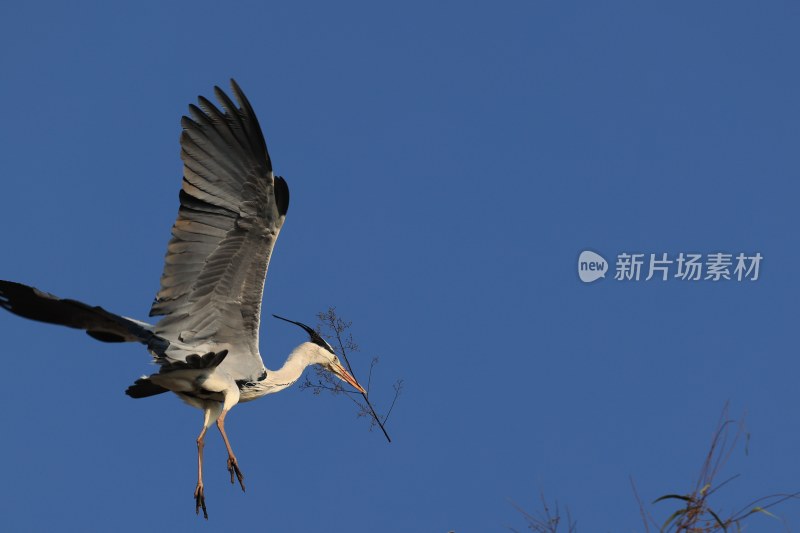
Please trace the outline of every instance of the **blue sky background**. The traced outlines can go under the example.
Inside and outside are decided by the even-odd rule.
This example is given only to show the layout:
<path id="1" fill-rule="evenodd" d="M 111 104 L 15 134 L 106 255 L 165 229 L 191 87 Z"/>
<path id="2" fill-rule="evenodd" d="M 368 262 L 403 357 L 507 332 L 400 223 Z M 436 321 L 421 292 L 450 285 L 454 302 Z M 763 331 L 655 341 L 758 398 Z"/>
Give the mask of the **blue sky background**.
<path id="1" fill-rule="evenodd" d="M 390 399 L 391 381 L 401 376 L 407 385 L 389 423 L 392 445 L 356 417 L 349 401 L 291 390 L 234 409 L 227 427 L 247 480 L 247 494 L 228 484 L 222 441 L 214 431 L 205 450 L 209 523 L 194 515 L 195 441 L 203 416 L 170 396 L 133 401 L 122 391 L 151 367 L 143 347 L 103 345 L 76 331 L 0 316 L 3 347 L 0 529 L 9 530 L 219 531 L 254 527 L 272 531 L 485 532 L 525 526 L 510 502 L 535 511 L 540 491 L 568 507 L 583 532 L 644 531 L 629 480 L 632 476 L 644 501 L 692 487 L 725 401 L 736 416 L 746 413 L 750 455 L 738 448 L 724 473 L 742 475 L 720 492 L 716 507 L 723 513 L 762 495 L 800 490 L 797 329 L 800 118 L 800 6 L 790 2 L 402 2 L 196 2 L 189 3 L 7 2 L 0 5 L 0 177 L 0 276 L 143 319 L 156 292 L 180 183 L 179 120 L 189 102 L 236 77 L 259 115 L 277 172 L 287 177 L 293 201 L 266 280 L 265 310 L 306 322 L 331 305 L 350 320 L 365 354 L 381 356 L 373 384 L 378 405 Z M 758 282 L 579 282 L 575 260 L 584 248 L 603 253 L 760 252 L 764 257 Z M 265 317 L 260 348 L 273 369 L 302 337 L 298 329 Z M 792 529 L 800 528 L 800 501 L 775 509 Z M 784 531 L 781 522 L 758 516 L 750 523 L 756 531 Z M 673 508 L 662 503 L 652 509 L 660 523 Z"/>

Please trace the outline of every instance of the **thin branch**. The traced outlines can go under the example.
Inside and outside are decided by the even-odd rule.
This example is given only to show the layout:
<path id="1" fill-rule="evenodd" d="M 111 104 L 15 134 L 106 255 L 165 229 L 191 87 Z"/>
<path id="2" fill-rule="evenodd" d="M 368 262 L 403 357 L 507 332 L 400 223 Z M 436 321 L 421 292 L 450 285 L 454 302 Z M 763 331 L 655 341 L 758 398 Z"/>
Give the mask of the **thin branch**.
<path id="1" fill-rule="evenodd" d="M 542 510 L 535 515 L 526 511 L 520 506 L 511 500 L 510 504 L 521 514 L 527 523 L 527 528 L 532 531 L 540 533 L 558 533 L 562 520 L 558 503 L 556 500 L 554 512 L 552 512 L 543 493 L 540 496 Z M 577 530 L 577 524 L 573 520 L 567 507 L 567 522 L 566 520 L 567 533 L 575 533 Z M 510 527 L 508 527 L 512 531 L 517 531 Z"/>
<path id="2" fill-rule="evenodd" d="M 342 357 L 345 361 L 348 370 L 353 377 L 358 381 L 355 373 L 349 360 L 341 334 L 350 324 L 338 320 L 334 322 L 335 327 L 334 328 L 335 336 L 340 348 Z M 366 393 L 360 393 L 364 399 L 373 417 L 383 432 L 388 441 L 391 442 L 391 439 L 388 433 L 372 405 Z M 352 336 L 348 339 L 350 345 L 353 345 Z M 329 316 L 333 314 L 333 309 L 329 309 Z"/>
<path id="3" fill-rule="evenodd" d="M 383 422 L 386 423 L 393 409 L 397 399 L 398 398 L 403 387 L 403 379 L 398 379 L 393 386 L 395 393 L 394 397 L 386 414 L 384 417 Z"/>
<path id="4" fill-rule="evenodd" d="M 313 393 L 318 395 L 321 391 L 327 391 L 333 394 L 343 393 L 355 403 L 359 410 L 357 416 L 369 416 L 371 421 L 370 427 L 379 426 L 390 443 L 391 439 L 385 427 L 386 421 L 393 408 L 402 389 L 402 380 L 397 380 L 393 387 L 395 394 L 386 416 L 381 417 L 373 406 L 369 398 L 371 390 L 371 384 L 374 368 L 378 361 L 378 357 L 373 357 L 370 363 L 367 381 L 366 393 L 343 388 L 337 379 L 323 370 L 317 368 L 318 382 L 314 383 L 308 379 L 301 385 L 301 389 L 310 388 Z M 344 362 L 349 373 L 358 381 L 349 357 L 349 352 L 360 351 L 348 329 L 353 324 L 336 316 L 335 308 L 331 307 L 325 312 L 317 313 L 320 324 L 317 328 L 318 333 L 331 341 L 338 349 L 336 350 Z M 356 394 L 360 394 L 363 401 L 356 399 Z"/>
<path id="5" fill-rule="evenodd" d="M 649 533 L 650 530 L 648 521 L 648 517 L 649 513 L 647 512 L 641 499 L 638 493 L 634 480 L 631 475 L 629 478 L 633 492 L 639 507 L 640 513 L 643 523 L 645 527 L 645 532 Z M 653 522 L 654 526 L 658 527 L 655 521 L 650 514 L 649 518 L 651 522 Z"/>
<path id="6" fill-rule="evenodd" d="M 371 385 L 372 373 L 374 367 L 377 363 L 379 358 L 375 357 L 374 356 L 370 364 L 367 382 L 367 388 L 366 386 L 367 394 L 368 396 L 369 394 Z"/>
<path id="7" fill-rule="evenodd" d="M 735 525 L 737 531 L 742 531 L 742 522 L 754 514 L 761 513 L 774 517 L 767 509 L 793 498 L 797 498 L 800 493 L 786 494 L 776 494 L 756 499 L 736 512 L 727 516 L 712 507 L 709 501 L 710 497 L 740 476 L 734 475 L 718 483 L 714 480 L 725 466 L 738 445 L 741 435 L 745 434 L 744 423 L 740 418 L 735 433 L 731 433 L 735 420 L 728 419 L 728 406 L 726 402 L 715 431 L 707 454 L 703 462 L 694 492 L 690 494 L 668 494 L 657 499 L 656 503 L 667 500 L 682 500 L 682 507 L 672 513 L 662 527 L 660 531 L 673 531 L 677 533 L 701 532 L 705 533 L 731 531 Z"/>
<path id="8" fill-rule="evenodd" d="M 800 492 L 796 492 L 789 494 L 778 494 L 770 495 L 759 498 L 744 506 L 733 516 L 736 516 L 735 520 L 740 520 L 758 511 L 754 509 L 758 507 L 762 509 L 767 509 L 791 499 L 800 497 Z M 775 498 L 775 500 L 767 504 L 758 506 L 760 505 L 757 504 Z"/>

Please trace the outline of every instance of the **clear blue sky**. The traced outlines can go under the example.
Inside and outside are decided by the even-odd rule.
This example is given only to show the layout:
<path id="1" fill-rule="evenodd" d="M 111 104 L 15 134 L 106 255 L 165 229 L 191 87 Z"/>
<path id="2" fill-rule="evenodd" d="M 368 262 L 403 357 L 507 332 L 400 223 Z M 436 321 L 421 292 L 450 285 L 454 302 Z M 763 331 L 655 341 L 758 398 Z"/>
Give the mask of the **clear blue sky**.
<path id="1" fill-rule="evenodd" d="M 202 414 L 167 396 L 133 401 L 122 393 L 136 377 L 154 370 L 143 347 L 99 344 L 82 333 L 0 315 L 3 348 L 0 528 L 6 530 L 220 531 L 253 527 L 271 531 L 485 532 L 524 527 L 510 502 L 536 510 L 540 491 L 570 508 L 582 532 L 643 531 L 628 477 L 633 476 L 644 501 L 691 488 L 725 401 L 735 416 L 747 412 L 749 455 L 739 448 L 725 473 L 742 475 L 719 494 L 723 512 L 760 495 L 800 490 L 797 331 L 800 117 L 800 6 L 790 2 L 401 2 L 199 2 L 119 3 L 5 2 L 0 9 L 0 177 L 0 276 L 144 319 L 157 289 L 180 182 L 179 119 L 196 96 L 237 78 L 259 115 L 277 172 L 288 179 L 293 201 L 266 280 L 265 316 L 273 312 L 307 322 L 331 304 L 355 323 L 352 331 L 366 353 L 381 356 L 374 384 L 388 394 L 393 378 L 403 377 L 407 386 L 389 423 L 392 445 L 356 417 L 349 401 L 291 390 L 234 409 L 226 425 L 247 480 L 247 494 L 228 484 L 222 440 L 214 431 L 206 448 L 208 524 L 193 513 L 195 442 Z M 575 262 L 585 248 L 612 260 L 617 253 L 759 252 L 764 257 L 758 282 L 580 282 Z M 260 350 L 268 367 L 276 367 L 302 336 L 297 329 L 265 317 Z M 787 503 L 776 512 L 800 529 L 800 503 Z M 779 522 L 759 517 L 751 525 L 756 531 L 781 531 Z"/>

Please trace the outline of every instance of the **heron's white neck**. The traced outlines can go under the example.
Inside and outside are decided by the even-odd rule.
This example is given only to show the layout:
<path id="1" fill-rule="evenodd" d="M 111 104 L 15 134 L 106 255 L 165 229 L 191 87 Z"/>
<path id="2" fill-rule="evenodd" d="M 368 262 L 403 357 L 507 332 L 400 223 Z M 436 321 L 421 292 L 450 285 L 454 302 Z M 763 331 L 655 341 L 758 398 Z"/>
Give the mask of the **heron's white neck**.
<path id="1" fill-rule="evenodd" d="M 250 401 L 268 394 L 278 392 L 291 386 L 299 379 L 303 372 L 309 365 L 322 363 L 327 360 L 322 354 L 322 348 L 312 343 L 306 342 L 295 348 L 289 355 L 283 366 L 276 370 L 266 370 L 267 375 L 265 379 L 251 384 L 241 390 L 240 403 Z"/>
<path id="2" fill-rule="evenodd" d="M 307 343 L 303 343 L 291 352 L 283 366 L 277 370 L 267 370 L 267 376 L 261 383 L 264 390 L 264 394 L 268 394 L 280 391 L 294 384 L 300 377 L 305 369 L 310 365 L 318 362 L 315 358 L 313 353 L 308 350 Z"/>

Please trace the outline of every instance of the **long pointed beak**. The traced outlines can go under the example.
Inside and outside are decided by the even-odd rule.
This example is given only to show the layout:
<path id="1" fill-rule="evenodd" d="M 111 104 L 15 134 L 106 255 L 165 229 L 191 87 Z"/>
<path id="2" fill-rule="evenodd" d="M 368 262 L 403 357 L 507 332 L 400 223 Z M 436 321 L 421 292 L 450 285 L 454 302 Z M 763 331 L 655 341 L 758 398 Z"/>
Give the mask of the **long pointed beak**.
<path id="1" fill-rule="evenodd" d="M 338 363 L 332 362 L 330 365 L 331 371 L 338 377 L 349 384 L 362 393 L 366 395 L 366 391 L 346 369 Z"/>

